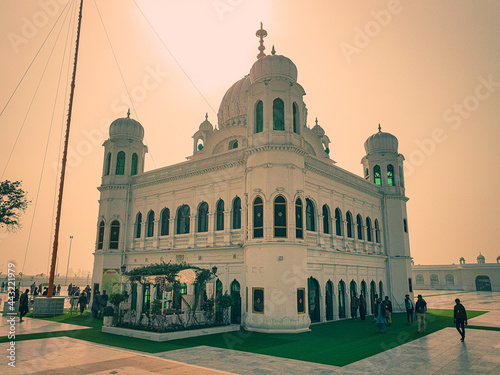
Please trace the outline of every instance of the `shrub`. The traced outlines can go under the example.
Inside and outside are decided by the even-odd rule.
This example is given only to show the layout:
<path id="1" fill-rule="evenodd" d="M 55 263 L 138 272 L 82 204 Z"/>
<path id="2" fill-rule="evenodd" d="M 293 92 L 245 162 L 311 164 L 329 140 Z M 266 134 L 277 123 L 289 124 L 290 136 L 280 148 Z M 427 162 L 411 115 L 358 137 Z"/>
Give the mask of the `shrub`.
<path id="1" fill-rule="evenodd" d="M 114 308 L 111 306 L 106 306 L 103 311 L 103 316 L 105 317 L 114 316 Z"/>
<path id="2" fill-rule="evenodd" d="M 114 293 L 109 296 L 109 302 L 113 305 L 117 307 L 119 306 L 119 304 L 125 300 L 125 297 L 120 293 Z"/>

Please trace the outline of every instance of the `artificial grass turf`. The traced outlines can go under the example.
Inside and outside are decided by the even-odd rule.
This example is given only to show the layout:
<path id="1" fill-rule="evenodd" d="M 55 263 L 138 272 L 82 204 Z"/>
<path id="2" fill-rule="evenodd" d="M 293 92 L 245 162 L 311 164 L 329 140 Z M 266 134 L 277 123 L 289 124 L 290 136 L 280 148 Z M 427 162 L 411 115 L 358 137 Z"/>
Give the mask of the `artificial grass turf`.
<path id="1" fill-rule="evenodd" d="M 96 319 L 86 324 L 92 324 L 90 329 L 17 336 L 16 340 L 66 336 L 107 345 L 153 353 L 203 345 L 300 360 L 338 366 L 343 366 L 406 343 L 446 327 L 453 327 L 453 310 L 446 310 L 428 309 L 426 334 L 416 332 L 416 320 L 414 325 L 407 324 L 406 314 L 393 314 L 393 325 L 387 328 L 386 334 L 378 333 L 372 316 L 368 316 L 366 321 L 354 320 L 343 320 L 311 325 L 311 331 L 299 334 L 268 334 L 243 331 L 211 335 L 165 342 L 156 342 L 102 333 L 100 329 L 101 321 Z M 87 317 L 70 316 L 66 314 L 59 317 L 45 319 L 66 323 L 77 324 L 79 318 L 83 318 L 79 323 L 86 322 Z M 468 319 L 486 313 L 481 311 L 468 311 Z M 0 342 L 5 342 L 6 337 L 2 337 Z"/>

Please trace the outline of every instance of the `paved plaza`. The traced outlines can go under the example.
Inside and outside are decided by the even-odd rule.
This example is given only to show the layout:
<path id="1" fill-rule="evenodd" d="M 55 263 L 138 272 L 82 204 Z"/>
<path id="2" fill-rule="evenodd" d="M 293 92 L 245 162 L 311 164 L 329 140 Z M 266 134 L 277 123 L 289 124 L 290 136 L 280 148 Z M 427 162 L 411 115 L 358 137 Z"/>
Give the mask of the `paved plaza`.
<path id="1" fill-rule="evenodd" d="M 477 329 L 467 329 L 465 342 L 461 343 L 455 328 L 446 328 L 439 331 L 376 355 L 343 367 L 338 367 L 264 355 L 203 346 L 158 353 L 153 355 L 139 352 L 121 349 L 66 337 L 57 337 L 16 342 L 16 368 L 9 367 L 5 354 L 0 362 L 0 373 L 5 374 L 147 374 L 310 374 L 419 374 L 500 374 L 500 331 L 493 331 Z M 430 308 L 452 308 L 458 296 L 468 310 L 483 310 L 489 313 L 469 320 L 469 326 L 483 326 L 500 328 L 500 293 L 441 293 L 433 291 L 421 294 L 440 294 L 426 298 Z M 28 318 L 24 323 L 16 323 L 16 334 L 62 331 L 73 329 L 85 329 L 83 327 Z M 1 330 L 8 333 L 9 321 L 4 317 L 1 321 Z M 2 343 L 0 347 L 3 353 L 8 353 L 9 343 Z"/>

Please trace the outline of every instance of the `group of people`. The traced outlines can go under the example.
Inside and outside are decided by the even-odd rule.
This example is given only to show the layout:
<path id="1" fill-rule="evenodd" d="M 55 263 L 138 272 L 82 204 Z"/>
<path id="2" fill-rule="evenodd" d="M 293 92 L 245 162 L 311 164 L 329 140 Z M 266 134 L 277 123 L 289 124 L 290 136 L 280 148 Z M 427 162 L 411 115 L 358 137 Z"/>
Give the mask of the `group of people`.
<path id="1" fill-rule="evenodd" d="M 357 319 L 357 314 L 359 309 L 360 317 L 362 321 L 366 321 L 365 320 L 367 309 L 367 305 L 366 300 L 362 293 L 358 298 L 356 293 L 353 293 L 351 300 L 351 315 L 352 319 Z M 392 303 L 387 295 L 383 302 L 378 296 L 378 294 L 374 294 L 374 302 L 372 308 L 372 312 L 373 310 L 376 318 L 380 309 L 380 304 L 382 304 L 383 311 L 383 315 L 387 321 L 386 323 L 391 326 L 392 322 L 391 320 L 392 308 Z"/>
<path id="2" fill-rule="evenodd" d="M 103 313 L 104 308 L 107 306 L 108 300 L 108 295 L 106 294 L 106 290 L 103 290 L 102 296 L 99 291 L 96 292 L 93 299 L 92 303 L 92 307 L 91 309 L 93 318 L 101 318 Z"/>

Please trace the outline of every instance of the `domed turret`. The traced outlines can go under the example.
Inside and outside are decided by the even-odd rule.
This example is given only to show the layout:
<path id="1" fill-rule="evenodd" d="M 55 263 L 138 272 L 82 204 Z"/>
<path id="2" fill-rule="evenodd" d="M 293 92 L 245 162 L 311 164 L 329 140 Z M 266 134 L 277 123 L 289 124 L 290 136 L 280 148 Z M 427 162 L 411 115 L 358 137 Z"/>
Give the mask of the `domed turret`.
<path id="1" fill-rule="evenodd" d="M 477 258 L 477 263 L 481 264 L 484 263 L 485 263 L 485 257 L 480 253 Z"/>
<path id="2" fill-rule="evenodd" d="M 365 150 L 367 155 L 377 152 L 380 153 L 384 153 L 389 152 L 398 153 L 398 141 L 396 137 L 390 133 L 382 132 L 379 123 L 379 132 L 371 136 L 366 140 L 364 144 Z"/>
<path id="3" fill-rule="evenodd" d="M 199 127 L 199 130 L 205 132 L 212 132 L 213 130 L 213 126 L 208 119 L 208 113 L 206 113 L 205 121 L 202 122 Z"/>
<path id="4" fill-rule="evenodd" d="M 245 94 L 246 91 L 250 85 L 250 81 L 249 74 L 232 85 L 227 91 L 223 98 L 219 107 L 218 118 L 219 126 L 221 128 L 230 124 L 232 119 L 235 119 L 241 116 L 245 116 L 247 111 L 247 102 Z"/>
<path id="5" fill-rule="evenodd" d="M 109 130 L 109 135 L 111 139 L 122 138 L 130 139 L 134 139 L 138 140 L 142 142 L 144 138 L 144 129 L 142 125 L 137 121 L 130 118 L 130 110 L 129 110 L 126 118 L 121 118 L 117 119 L 111 123 Z"/>
<path id="6" fill-rule="evenodd" d="M 274 77 L 282 77 L 287 78 L 295 82 L 297 81 L 297 69 L 294 63 L 287 57 L 280 55 L 268 55 L 261 58 L 254 63 L 250 71 L 250 80 L 252 84 L 256 81 Z"/>
<path id="7" fill-rule="evenodd" d="M 324 130 L 318 123 L 318 119 L 316 118 L 315 122 L 315 126 L 311 129 L 313 133 L 314 133 L 320 138 L 321 138 L 325 135 L 325 131 Z"/>

